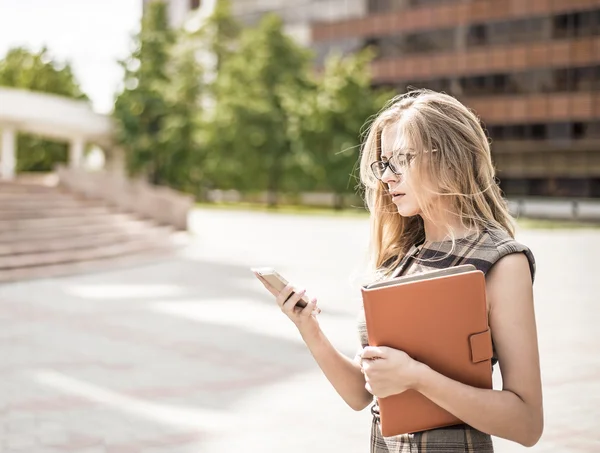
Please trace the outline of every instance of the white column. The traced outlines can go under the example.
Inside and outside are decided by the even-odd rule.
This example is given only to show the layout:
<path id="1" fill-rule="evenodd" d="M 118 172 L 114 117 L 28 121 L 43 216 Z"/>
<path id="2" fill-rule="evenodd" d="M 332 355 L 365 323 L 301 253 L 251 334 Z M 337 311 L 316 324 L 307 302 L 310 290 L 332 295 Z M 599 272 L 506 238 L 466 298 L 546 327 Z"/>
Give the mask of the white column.
<path id="1" fill-rule="evenodd" d="M 10 180 L 14 179 L 16 170 L 16 135 L 14 127 L 4 126 L 2 130 L 1 151 L 1 158 L 0 177 L 4 180 Z"/>
<path id="2" fill-rule="evenodd" d="M 69 152 L 69 164 L 70 168 L 80 168 L 82 165 L 84 153 L 85 141 L 82 137 L 78 137 L 71 140 Z"/>

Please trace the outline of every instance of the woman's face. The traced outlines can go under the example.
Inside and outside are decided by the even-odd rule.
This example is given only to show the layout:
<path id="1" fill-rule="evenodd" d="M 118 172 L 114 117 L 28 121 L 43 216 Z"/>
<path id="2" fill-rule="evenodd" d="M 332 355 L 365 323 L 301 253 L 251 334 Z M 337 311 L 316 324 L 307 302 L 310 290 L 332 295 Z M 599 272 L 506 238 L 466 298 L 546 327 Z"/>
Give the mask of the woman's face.
<path id="1" fill-rule="evenodd" d="M 399 140 L 399 132 L 397 124 L 387 126 L 383 129 L 381 139 L 381 145 L 382 149 L 381 158 L 382 162 L 389 162 L 391 158 L 392 165 L 402 174 L 395 174 L 388 166 L 382 176 L 381 180 L 385 185 L 387 189 L 392 196 L 392 200 L 401 216 L 405 217 L 410 217 L 422 214 L 422 209 L 415 195 L 415 191 L 421 187 L 425 187 L 427 181 L 420 180 L 415 173 L 411 173 L 410 156 L 414 158 L 415 150 L 407 147 L 405 143 L 401 145 L 404 140 Z M 432 196 L 427 190 L 423 190 L 418 194 L 423 202 L 428 203 L 433 201 Z"/>

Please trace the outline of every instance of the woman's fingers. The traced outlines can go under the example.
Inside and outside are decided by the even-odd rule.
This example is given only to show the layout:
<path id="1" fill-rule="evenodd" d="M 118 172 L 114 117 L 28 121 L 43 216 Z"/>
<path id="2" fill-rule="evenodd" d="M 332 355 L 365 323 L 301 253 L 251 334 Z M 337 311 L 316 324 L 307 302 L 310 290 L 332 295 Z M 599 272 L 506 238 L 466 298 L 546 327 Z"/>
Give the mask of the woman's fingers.
<path id="1" fill-rule="evenodd" d="M 299 311 L 299 315 L 302 316 L 306 317 L 319 314 L 321 312 L 320 308 L 317 307 L 317 300 L 316 298 L 312 298 L 310 302 L 306 306 Z"/>
<path id="2" fill-rule="evenodd" d="M 282 306 L 282 310 L 290 315 L 296 312 L 296 305 L 305 294 L 306 290 L 304 289 L 299 291 L 295 290 L 285 299 Z"/>
<path id="3" fill-rule="evenodd" d="M 295 297 L 294 291 L 294 287 L 290 284 L 287 284 L 282 290 L 276 297 L 276 301 L 279 306 L 283 311 L 284 307 L 284 303 L 285 305 L 291 298 Z"/>
<path id="4" fill-rule="evenodd" d="M 310 314 L 316 315 L 321 313 L 321 309 L 317 306 L 317 298 L 313 298 L 312 297 L 311 302 L 314 306 L 314 309 L 312 313 Z"/>
<path id="5" fill-rule="evenodd" d="M 291 318 L 314 316 L 318 315 L 321 311 L 321 309 L 317 307 L 317 299 L 312 297 L 311 301 L 304 307 L 295 306 L 306 294 L 306 289 L 299 290 L 295 288 L 290 284 L 286 285 L 280 292 L 271 285 L 261 276 L 254 271 L 255 276 L 259 279 L 266 289 L 270 291 L 276 298 L 276 302 L 282 311 Z"/>

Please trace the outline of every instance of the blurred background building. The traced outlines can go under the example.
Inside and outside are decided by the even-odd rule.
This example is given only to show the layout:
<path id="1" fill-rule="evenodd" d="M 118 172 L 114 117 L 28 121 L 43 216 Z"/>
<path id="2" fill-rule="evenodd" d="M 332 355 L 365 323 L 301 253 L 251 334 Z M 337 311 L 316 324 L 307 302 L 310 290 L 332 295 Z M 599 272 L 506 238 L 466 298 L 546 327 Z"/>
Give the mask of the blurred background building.
<path id="1" fill-rule="evenodd" d="M 179 28 L 186 22 L 192 12 L 200 9 L 203 2 L 200 0 L 169 0 L 165 2 L 168 6 L 168 10 L 170 25 L 174 28 Z M 143 0 L 143 12 L 147 10 L 148 6 L 153 0 Z"/>
<path id="2" fill-rule="evenodd" d="M 448 92 L 462 100 L 480 115 L 489 133 L 502 187 L 508 196 L 600 197 L 600 0 L 343 0 L 287 2 L 280 0 L 232 0 L 233 14 L 245 24 L 253 25 L 266 13 L 275 12 L 283 18 L 288 32 L 300 42 L 315 49 L 317 68 L 331 52 L 351 53 L 367 47 L 375 49 L 376 59 L 372 66 L 374 84 L 404 92 L 410 86 Z M 201 7 L 198 0 L 171 0 L 172 19 L 177 23 L 190 11 Z"/>
<path id="3" fill-rule="evenodd" d="M 378 56 L 372 67 L 375 85 L 393 87 L 400 93 L 413 86 L 448 92 L 462 100 L 481 116 L 493 141 L 492 147 L 503 189 L 511 196 L 600 196 L 600 0 L 474 0 L 470 1 L 426 0 L 370 0 L 365 2 L 368 12 L 364 17 L 315 23 L 312 27 L 312 41 L 320 58 L 330 52 L 373 46 Z"/>

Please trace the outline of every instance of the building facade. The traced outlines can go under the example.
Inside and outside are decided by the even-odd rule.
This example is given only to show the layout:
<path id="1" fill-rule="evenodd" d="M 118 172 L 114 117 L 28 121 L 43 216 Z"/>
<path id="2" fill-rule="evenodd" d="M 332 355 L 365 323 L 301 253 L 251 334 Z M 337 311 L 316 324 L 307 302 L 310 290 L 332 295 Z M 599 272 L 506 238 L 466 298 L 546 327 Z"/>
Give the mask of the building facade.
<path id="1" fill-rule="evenodd" d="M 262 16 L 269 13 L 276 13 L 282 18 L 286 32 L 302 45 L 311 46 L 312 42 L 312 23 L 317 22 L 323 22 L 332 23 L 364 17 L 367 13 L 367 5 L 365 0 L 237 0 L 230 0 L 234 16 L 241 22 L 250 26 L 256 25 Z"/>
<path id="2" fill-rule="evenodd" d="M 168 15 L 171 27 L 176 28 L 180 28 L 188 20 L 190 13 L 200 9 L 202 5 L 202 0 L 166 0 Z M 155 0 L 143 0 L 143 10 L 145 11 L 148 4 Z"/>
<path id="3" fill-rule="evenodd" d="M 310 39 L 320 61 L 332 50 L 350 52 L 371 46 L 377 54 L 372 69 L 375 85 L 394 88 L 398 92 L 405 92 L 408 87 L 429 88 L 454 95 L 474 110 L 480 117 L 491 138 L 493 155 L 502 187 L 509 196 L 600 197 L 600 0 L 364 0 L 365 13 L 339 20 L 322 20 L 312 24 Z"/>

